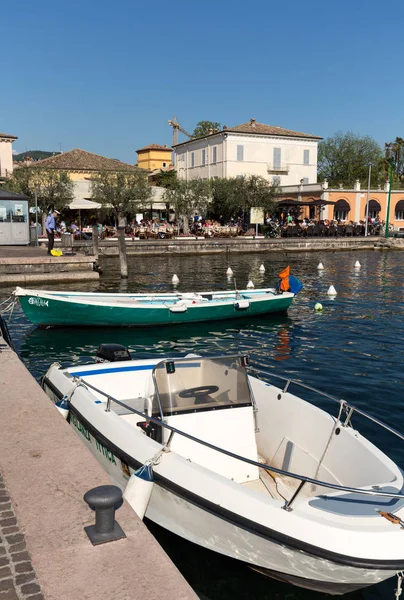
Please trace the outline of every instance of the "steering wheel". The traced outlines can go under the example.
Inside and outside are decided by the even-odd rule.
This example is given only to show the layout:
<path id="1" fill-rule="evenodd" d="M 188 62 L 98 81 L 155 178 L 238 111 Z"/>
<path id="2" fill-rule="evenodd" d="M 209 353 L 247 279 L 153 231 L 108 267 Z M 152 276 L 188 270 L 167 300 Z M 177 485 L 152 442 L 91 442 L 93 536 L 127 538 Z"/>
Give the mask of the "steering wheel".
<path id="1" fill-rule="evenodd" d="M 219 387 L 215 385 L 207 385 L 205 386 L 195 387 L 179 392 L 178 396 L 181 398 L 196 398 L 208 395 L 217 392 L 219 389 Z"/>

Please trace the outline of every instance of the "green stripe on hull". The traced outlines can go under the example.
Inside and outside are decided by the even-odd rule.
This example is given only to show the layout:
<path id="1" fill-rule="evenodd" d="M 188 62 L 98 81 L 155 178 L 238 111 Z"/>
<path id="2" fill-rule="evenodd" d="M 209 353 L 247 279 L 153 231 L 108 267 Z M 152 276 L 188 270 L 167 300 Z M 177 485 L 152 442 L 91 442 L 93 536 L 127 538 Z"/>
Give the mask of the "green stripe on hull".
<path id="1" fill-rule="evenodd" d="M 33 304 L 29 303 L 30 297 L 24 296 L 19 297 L 22 308 L 26 316 L 32 323 L 43 326 L 133 326 L 140 327 L 160 325 L 171 325 L 195 322 L 212 321 L 237 318 L 286 311 L 293 300 L 292 296 L 285 297 L 281 295 L 260 301 L 250 302 L 248 309 L 236 309 L 232 303 L 226 305 L 204 304 L 191 305 L 186 312 L 178 313 L 171 312 L 168 308 L 147 307 L 143 308 L 133 307 L 106 306 L 67 302 L 48 298 L 44 299 L 34 298 L 37 302 Z"/>

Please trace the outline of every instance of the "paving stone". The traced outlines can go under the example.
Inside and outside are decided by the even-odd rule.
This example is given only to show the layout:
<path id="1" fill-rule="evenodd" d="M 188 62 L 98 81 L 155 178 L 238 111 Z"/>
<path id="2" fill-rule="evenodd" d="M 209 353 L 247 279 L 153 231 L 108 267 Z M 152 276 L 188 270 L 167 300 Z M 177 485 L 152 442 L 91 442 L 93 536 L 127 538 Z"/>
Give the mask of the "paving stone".
<path id="1" fill-rule="evenodd" d="M 0 557 L 0 567 L 2 567 L 9 564 L 9 560 L 8 557 L 4 556 L 5 557 Z"/>
<path id="2" fill-rule="evenodd" d="M 8 577 L 12 575 L 10 567 L 6 566 L 7 567 L 1 567 L 0 570 L 0 580 L 4 578 Z"/>
<path id="3" fill-rule="evenodd" d="M 4 527 L 15 526 L 17 522 L 15 517 L 13 515 L 12 517 L 3 519 L 0 519 L 0 527 Z"/>
<path id="4" fill-rule="evenodd" d="M 15 565 L 15 569 L 16 573 L 23 573 L 33 571 L 33 568 L 31 562 L 21 562 L 23 563 L 18 563 Z"/>
<path id="5" fill-rule="evenodd" d="M 13 563 L 24 561 L 29 561 L 32 559 L 27 551 L 23 551 L 21 552 L 11 554 L 12 562 L 15 562 Z"/>
<path id="6" fill-rule="evenodd" d="M 5 579 L 0 581 L 0 592 L 5 591 L 12 588 L 13 586 L 13 581 L 10 577 L 9 579 Z"/>
<path id="7" fill-rule="evenodd" d="M 41 590 L 39 585 L 36 583 L 28 583 L 30 584 L 23 585 L 21 586 L 21 590 L 23 594 L 35 594 L 40 593 Z"/>
<path id="8" fill-rule="evenodd" d="M 17 575 L 15 579 L 16 585 L 21 585 L 29 582 L 36 578 L 36 576 L 35 572 L 29 572 L 31 573 L 26 573 L 18 575 Z"/>
<path id="9" fill-rule="evenodd" d="M 2 505 L 0 511 L 0 516 L 1 520 L 3 518 L 11 517 L 15 516 L 13 511 L 9 509 L 11 509 L 11 503 L 7 504 L 9 505 Z"/>
<path id="10" fill-rule="evenodd" d="M 17 552 L 22 551 L 26 549 L 26 545 L 25 542 L 21 542 L 23 543 L 16 544 L 11 547 L 11 552 Z"/>
<path id="11" fill-rule="evenodd" d="M 19 599 L 15 590 L 14 589 L 10 589 L 10 590 L 6 592 L 0 593 L 0 600 L 19 600 Z"/>
<path id="12" fill-rule="evenodd" d="M 26 600 L 45 600 L 43 595 L 44 594 L 40 593 L 39 594 L 28 596 Z M 1 597 L 0 599 L 1 600 Z"/>
<path id="13" fill-rule="evenodd" d="M 12 527 L 7 527 L 3 528 L 3 534 L 6 535 L 13 533 L 17 533 L 19 531 L 19 527 L 17 526 L 10 526 Z"/>
<path id="14" fill-rule="evenodd" d="M 18 543 L 24 542 L 24 538 L 23 534 L 14 534 L 16 535 L 12 535 L 6 536 L 6 538 L 7 542 L 11 545 Z"/>

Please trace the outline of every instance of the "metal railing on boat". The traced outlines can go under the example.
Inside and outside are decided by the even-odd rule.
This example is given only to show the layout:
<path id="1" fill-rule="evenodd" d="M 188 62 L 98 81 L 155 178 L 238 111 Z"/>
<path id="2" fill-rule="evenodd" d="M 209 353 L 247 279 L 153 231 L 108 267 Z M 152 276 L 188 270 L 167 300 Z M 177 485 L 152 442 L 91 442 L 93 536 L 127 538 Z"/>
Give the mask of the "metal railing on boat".
<path id="1" fill-rule="evenodd" d="M 269 472 L 285 476 L 300 481 L 300 483 L 290 499 L 286 501 L 282 508 L 288 511 L 292 510 L 291 506 L 306 483 L 338 491 L 365 495 L 400 499 L 404 499 L 404 494 L 383 491 L 378 486 L 374 486 L 370 489 L 347 486 L 326 482 L 300 474 L 295 473 L 247 458 L 198 438 L 166 423 L 160 418 L 153 417 L 130 406 L 97 388 L 91 384 L 72 374 L 74 380 L 80 385 L 91 389 L 103 396 L 107 399 L 105 411 L 110 412 L 112 402 L 141 417 L 147 421 L 170 431 L 169 438 L 166 447 L 171 443 L 174 434 L 180 435 L 192 441 L 237 460 L 247 463 Z M 248 366 L 246 371 L 262 376 L 269 376 L 285 382 L 284 389 L 278 388 L 282 393 L 286 393 L 290 385 L 293 384 L 311 391 L 340 405 L 338 420 L 344 411 L 346 416 L 344 423 L 340 422 L 342 427 L 351 426 L 351 419 L 354 412 L 372 421 L 404 441 L 404 435 L 394 429 L 373 416 L 343 400 L 309 386 L 298 381 L 261 370 L 254 367 Z M 157 395 L 158 393 L 155 376 L 156 370 L 169 362 L 182 362 L 190 358 L 169 358 L 159 362 L 153 368 L 152 375 Z M 199 358 L 219 359 L 225 356 L 210 356 Z M 239 355 L 226 355 L 225 358 L 243 358 Z"/>

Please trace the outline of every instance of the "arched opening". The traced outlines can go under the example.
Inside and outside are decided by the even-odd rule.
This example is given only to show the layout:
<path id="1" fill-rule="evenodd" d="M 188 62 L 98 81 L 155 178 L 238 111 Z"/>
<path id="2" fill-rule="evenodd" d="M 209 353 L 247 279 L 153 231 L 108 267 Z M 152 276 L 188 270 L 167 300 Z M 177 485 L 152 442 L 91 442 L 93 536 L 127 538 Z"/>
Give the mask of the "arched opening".
<path id="1" fill-rule="evenodd" d="M 397 203 L 395 209 L 395 220 L 404 220 L 404 199 L 397 201 Z"/>
<path id="2" fill-rule="evenodd" d="M 347 220 L 349 212 L 350 212 L 350 206 L 348 202 L 344 199 L 339 199 L 336 203 L 334 209 L 334 219 L 343 221 Z"/>
<path id="3" fill-rule="evenodd" d="M 370 199 L 369 202 L 368 215 L 371 219 L 375 219 L 378 215 L 381 210 L 381 206 L 379 202 L 374 199 Z M 365 207 L 365 212 L 364 216 L 366 219 L 366 204 Z"/>

